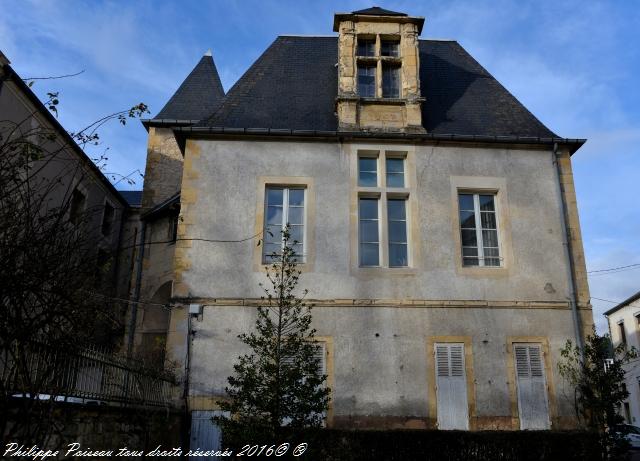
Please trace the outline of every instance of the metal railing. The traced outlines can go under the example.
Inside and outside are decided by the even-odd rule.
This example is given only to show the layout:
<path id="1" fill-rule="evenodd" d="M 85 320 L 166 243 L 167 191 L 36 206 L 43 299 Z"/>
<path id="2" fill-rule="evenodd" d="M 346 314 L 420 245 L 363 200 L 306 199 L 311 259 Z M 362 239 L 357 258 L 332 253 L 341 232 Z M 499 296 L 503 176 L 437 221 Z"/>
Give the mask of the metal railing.
<path id="1" fill-rule="evenodd" d="M 26 397 L 76 402 L 80 400 L 85 402 L 104 403 L 112 402 L 154 406 L 170 406 L 172 402 L 172 392 L 175 387 L 175 381 L 166 373 L 148 368 L 141 362 L 95 348 L 86 348 L 70 352 L 60 351 L 40 343 L 27 342 L 12 345 L 11 350 L 0 351 L 0 376 L 4 390 L 17 397 Z"/>

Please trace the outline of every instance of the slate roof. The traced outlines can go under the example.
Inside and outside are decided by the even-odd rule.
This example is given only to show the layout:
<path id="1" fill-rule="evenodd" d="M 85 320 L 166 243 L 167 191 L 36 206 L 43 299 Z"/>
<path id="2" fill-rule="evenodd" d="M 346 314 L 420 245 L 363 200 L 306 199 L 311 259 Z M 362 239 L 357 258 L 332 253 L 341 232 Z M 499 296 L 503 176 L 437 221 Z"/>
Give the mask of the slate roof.
<path id="1" fill-rule="evenodd" d="M 141 207 L 142 203 L 142 198 L 143 190 L 137 190 L 135 191 L 118 191 L 122 197 L 126 200 L 130 207 L 135 207 L 133 208 Z"/>
<path id="2" fill-rule="evenodd" d="M 279 36 L 229 91 L 221 104 L 209 117 L 197 125 L 202 126 L 233 128 L 256 128 L 329 131 L 337 131 L 337 118 L 335 114 L 335 99 L 337 95 L 338 37 L 313 37 Z M 489 136 L 550 137 L 557 136 L 548 129 L 455 41 L 419 40 L 421 93 L 426 99 L 422 106 L 423 125 L 427 132 L 435 134 Z"/>
<path id="3" fill-rule="evenodd" d="M 210 115 L 219 105 L 225 94 L 215 65 L 211 54 L 207 53 L 201 59 L 160 112 L 153 119 L 200 120 Z"/>
<path id="4" fill-rule="evenodd" d="M 405 13 L 395 12 L 375 6 L 370 8 L 354 11 L 353 10 L 352 14 L 364 15 L 379 16 L 409 16 Z"/>

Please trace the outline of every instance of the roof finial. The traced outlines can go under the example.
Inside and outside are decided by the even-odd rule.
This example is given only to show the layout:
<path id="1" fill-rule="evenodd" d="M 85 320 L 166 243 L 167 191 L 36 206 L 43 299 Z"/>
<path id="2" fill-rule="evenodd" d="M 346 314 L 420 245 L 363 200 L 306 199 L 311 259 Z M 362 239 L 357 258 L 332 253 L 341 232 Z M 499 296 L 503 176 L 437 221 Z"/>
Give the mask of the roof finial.
<path id="1" fill-rule="evenodd" d="M 212 56 L 212 52 L 210 48 L 208 51 L 204 53 L 204 56 L 208 56 L 210 57 Z"/>

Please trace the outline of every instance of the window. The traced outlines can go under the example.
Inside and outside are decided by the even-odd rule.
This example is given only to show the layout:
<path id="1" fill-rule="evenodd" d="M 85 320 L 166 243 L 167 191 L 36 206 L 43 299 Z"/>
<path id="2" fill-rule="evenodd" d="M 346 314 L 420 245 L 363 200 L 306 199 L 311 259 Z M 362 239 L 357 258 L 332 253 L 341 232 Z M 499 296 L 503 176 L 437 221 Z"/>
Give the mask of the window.
<path id="1" fill-rule="evenodd" d="M 469 430 L 469 420 L 464 349 L 464 343 L 437 343 L 434 345 L 436 372 L 436 396 L 438 429 L 451 430 Z"/>
<path id="2" fill-rule="evenodd" d="M 463 266 L 486 266 L 499 267 L 501 263 L 498 236 L 495 202 L 496 194 L 459 193 L 458 197 L 462 250 L 462 260 Z"/>
<path id="3" fill-rule="evenodd" d="M 384 64 L 382 67 L 382 98 L 400 98 L 400 67 L 397 65 L 390 65 Z"/>
<path id="4" fill-rule="evenodd" d="M 357 50 L 357 92 L 360 97 L 371 98 L 381 97 L 386 98 L 401 98 L 401 76 L 400 37 L 387 39 L 376 37 L 364 36 L 366 37 L 358 37 Z"/>
<path id="5" fill-rule="evenodd" d="M 176 242 L 177 238 L 177 230 L 179 218 L 178 214 L 174 214 L 169 216 L 168 223 L 168 227 L 167 232 L 168 240 L 172 243 Z"/>
<path id="6" fill-rule="evenodd" d="M 111 233 L 113 225 L 115 214 L 115 208 L 108 203 L 105 203 L 101 228 L 101 231 L 104 236 L 109 236 Z"/>
<path id="7" fill-rule="evenodd" d="M 369 39 L 365 38 L 358 38 L 358 46 L 357 55 L 364 57 L 373 57 L 375 54 L 375 39 L 373 38 Z"/>
<path id="8" fill-rule="evenodd" d="M 86 198 L 85 194 L 81 192 L 77 187 L 72 193 L 69 208 L 69 221 L 76 225 L 82 220 L 82 216 L 84 212 L 86 204 Z"/>
<path id="9" fill-rule="evenodd" d="M 625 330 L 624 322 L 623 320 L 618 323 L 620 338 L 620 343 L 624 346 L 626 347 L 627 345 L 626 333 Z"/>
<path id="10" fill-rule="evenodd" d="M 407 211 L 408 192 L 405 188 L 405 159 L 396 153 L 384 152 L 381 157 L 365 152 L 358 157 L 358 205 L 359 267 L 409 267 L 409 248 L 407 218 Z M 380 165 L 384 165 L 384 174 L 379 176 Z M 381 251 L 384 247 L 388 251 Z"/>
<path id="11" fill-rule="evenodd" d="M 263 241 L 263 263 L 269 263 L 277 261 L 277 256 L 282 254 L 283 243 L 283 232 L 288 223 L 290 234 L 290 245 L 294 251 L 298 262 L 304 262 L 305 212 L 304 208 L 305 198 L 305 189 L 300 187 L 267 186 L 265 196 L 265 219 Z"/>
<path id="12" fill-rule="evenodd" d="M 543 355 L 540 344 L 530 343 L 513 344 L 515 361 L 520 429 L 542 430 L 549 429 L 550 425 Z"/>
<path id="13" fill-rule="evenodd" d="M 375 77 L 376 69 L 375 65 L 358 65 L 358 95 L 362 97 L 375 97 Z"/>
<path id="14" fill-rule="evenodd" d="M 381 55 L 391 57 L 399 57 L 399 41 L 395 40 L 381 40 Z"/>

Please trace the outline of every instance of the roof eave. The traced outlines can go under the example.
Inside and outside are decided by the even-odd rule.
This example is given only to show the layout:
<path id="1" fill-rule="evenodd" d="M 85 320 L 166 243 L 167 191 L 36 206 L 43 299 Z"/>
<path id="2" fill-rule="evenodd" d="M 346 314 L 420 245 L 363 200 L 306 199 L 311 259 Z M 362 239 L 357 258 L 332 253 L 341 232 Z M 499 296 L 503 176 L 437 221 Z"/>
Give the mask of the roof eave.
<path id="1" fill-rule="evenodd" d="M 418 35 L 420 35 L 424 25 L 425 17 L 403 16 L 368 15 L 349 13 L 336 13 L 334 16 L 333 29 L 334 33 L 339 31 L 339 24 L 343 21 L 348 20 L 352 20 L 374 22 L 379 22 L 414 23 L 418 26 Z"/>
<path id="2" fill-rule="evenodd" d="M 640 291 L 638 291 L 638 292 L 628 298 L 619 304 L 610 309 L 603 314 L 604 316 L 608 316 L 614 313 L 620 309 L 625 307 L 629 305 L 639 299 L 640 299 Z"/>
<path id="3" fill-rule="evenodd" d="M 150 127 L 165 127 L 184 126 L 188 126 L 193 125 L 199 122 L 201 120 L 193 120 L 171 119 L 158 119 L 154 118 L 152 119 L 141 119 L 141 123 L 145 128 L 148 131 Z"/>

